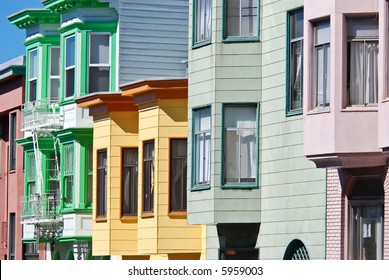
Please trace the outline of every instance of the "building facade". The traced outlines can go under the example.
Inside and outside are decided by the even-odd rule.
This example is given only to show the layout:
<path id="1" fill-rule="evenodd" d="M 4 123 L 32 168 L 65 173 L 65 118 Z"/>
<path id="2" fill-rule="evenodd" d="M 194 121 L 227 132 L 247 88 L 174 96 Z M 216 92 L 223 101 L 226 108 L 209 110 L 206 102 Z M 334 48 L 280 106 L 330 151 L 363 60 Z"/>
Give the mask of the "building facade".
<path id="1" fill-rule="evenodd" d="M 10 22 L 26 30 L 26 51 L 27 67 L 25 101 L 22 110 L 23 120 L 22 129 L 24 136 L 17 142 L 24 147 L 25 161 L 24 202 L 22 215 L 23 231 L 23 243 L 32 245 L 34 252 L 39 254 L 39 259 L 92 259 L 92 160 L 92 120 L 86 110 L 78 108 L 74 101 L 77 97 L 96 92 L 112 91 L 117 89 L 116 56 L 117 11 L 106 3 L 95 1 L 87 1 L 43 0 L 43 8 L 22 11 L 9 17 Z"/>
<path id="2" fill-rule="evenodd" d="M 314 164 L 305 158 L 303 147 L 303 88 L 302 79 L 303 67 L 303 35 L 304 1 L 264 1 L 194 0 L 190 2 L 190 13 L 188 75 L 188 121 L 189 125 L 188 144 L 188 223 L 193 224 L 207 224 L 207 259 L 325 259 L 325 240 L 326 172 L 315 168 Z"/>
<path id="3" fill-rule="evenodd" d="M 23 196 L 23 184 L 24 180 L 23 167 L 23 149 L 16 144 L 16 139 L 22 138 L 21 127 L 21 106 L 24 102 L 25 76 L 25 57 L 21 56 L 0 65 L 0 202 L 1 237 L 0 250 L 0 260 L 20 260 L 28 257 L 22 247 L 22 227 L 20 221 L 20 216 L 21 212 L 20 205 L 20 197 Z"/>
<path id="4" fill-rule="evenodd" d="M 327 259 L 389 259 L 389 231 L 387 223 L 388 217 L 388 158 L 387 149 L 389 141 L 387 127 L 388 105 L 387 61 L 388 57 L 388 1 L 322 1 L 319 10 L 316 1 L 305 0 L 304 38 L 305 42 L 304 51 L 305 55 L 304 68 L 304 87 L 306 91 L 306 97 L 304 101 L 304 152 L 308 159 L 313 161 L 318 168 L 327 168 Z"/>

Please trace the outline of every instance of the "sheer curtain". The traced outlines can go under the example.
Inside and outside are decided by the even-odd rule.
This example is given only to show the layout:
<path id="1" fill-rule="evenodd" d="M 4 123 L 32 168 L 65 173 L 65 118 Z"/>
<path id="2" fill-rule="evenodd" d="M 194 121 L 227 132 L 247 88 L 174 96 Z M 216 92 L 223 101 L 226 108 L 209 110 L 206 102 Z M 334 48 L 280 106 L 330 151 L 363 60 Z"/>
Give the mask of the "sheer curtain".
<path id="1" fill-rule="evenodd" d="M 373 104 L 378 104 L 378 42 L 366 42 L 365 48 L 366 54 L 366 91 L 366 103 Z"/>
<path id="2" fill-rule="evenodd" d="M 353 105 L 364 105 L 364 81 L 363 76 L 364 60 L 363 55 L 364 57 L 364 42 L 351 42 L 350 51 L 350 103 Z"/>

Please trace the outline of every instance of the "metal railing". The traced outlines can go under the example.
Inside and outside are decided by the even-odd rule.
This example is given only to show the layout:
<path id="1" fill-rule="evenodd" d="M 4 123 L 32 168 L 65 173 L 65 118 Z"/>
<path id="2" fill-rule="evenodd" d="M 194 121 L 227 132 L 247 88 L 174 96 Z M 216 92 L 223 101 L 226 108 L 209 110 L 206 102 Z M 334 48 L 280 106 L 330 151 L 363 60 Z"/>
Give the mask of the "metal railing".
<path id="1" fill-rule="evenodd" d="M 22 197 L 22 210 L 21 215 L 22 223 L 28 223 L 32 224 L 39 223 L 54 223 L 57 221 L 61 220 L 60 207 L 60 196 L 57 192 L 52 194 L 35 194 L 28 196 Z"/>
<path id="2" fill-rule="evenodd" d="M 22 127 L 22 131 L 43 130 L 53 130 L 60 129 L 63 125 L 63 117 L 61 114 L 59 105 L 58 100 L 43 99 L 43 100 L 30 101 L 22 105 L 22 112 L 23 118 Z"/>

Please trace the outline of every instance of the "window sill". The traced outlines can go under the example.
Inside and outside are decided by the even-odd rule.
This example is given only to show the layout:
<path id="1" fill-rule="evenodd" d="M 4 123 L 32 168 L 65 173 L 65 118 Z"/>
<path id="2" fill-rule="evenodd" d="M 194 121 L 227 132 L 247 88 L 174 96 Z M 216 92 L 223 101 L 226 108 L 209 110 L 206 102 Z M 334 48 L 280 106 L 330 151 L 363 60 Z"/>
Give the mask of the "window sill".
<path id="1" fill-rule="evenodd" d="M 150 218 L 154 218 L 154 213 L 142 213 L 141 217 L 143 220 L 143 218 L 147 219 Z"/>
<path id="2" fill-rule="evenodd" d="M 257 189 L 259 188 L 258 185 L 251 185 L 235 184 L 225 184 L 227 185 L 223 185 L 222 184 L 221 189 Z"/>
<path id="3" fill-rule="evenodd" d="M 320 114 L 331 113 L 331 112 L 330 108 L 326 107 L 327 108 L 317 108 L 313 109 L 306 114 L 308 115 L 313 115 Z"/>
<path id="4" fill-rule="evenodd" d="M 255 43 L 260 42 L 259 37 L 225 37 L 227 38 L 223 38 L 222 42 L 225 43 Z"/>
<path id="5" fill-rule="evenodd" d="M 211 40 L 205 40 L 207 41 L 195 42 L 193 43 L 192 48 L 193 49 L 199 48 L 205 46 L 206 46 L 211 44 Z"/>
<path id="6" fill-rule="evenodd" d="M 210 185 L 208 184 L 204 185 L 200 185 L 192 186 L 191 191 L 197 191 L 208 190 L 210 189 Z"/>
<path id="7" fill-rule="evenodd" d="M 68 105 L 69 104 L 73 104 L 74 102 L 74 97 L 73 97 L 66 99 L 60 102 L 59 103 L 60 106 Z"/>
<path id="8" fill-rule="evenodd" d="M 105 217 L 96 217 L 95 221 L 98 223 L 102 223 L 107 222 L 107 218 Z"/>
<path id="9" fill-rule="evenodd" d="M 341 110 L 341 112 L 378 112 L 378 107 L 376 106 L 350 106 Z"/>
<path id="10" fill-rule="evenodd" d="M 294 110 L 288 110 L 286 113 L 286 117 L 289 117 L 301 115 L 303 114 L 303 109 L 298 109 Z"/>
<path id="11" fill-rule="evenodd" d="M 382 101 L 382 103 L 386 103 L 389 102 L 389 97 L 388 97 Z"/>
<path id="12" fill-rule="evenodd" d="M 122 216 L 120 219 L 121 222 L 126 223 L 137 223 L 138 221 L 138 217 L 136 216 Z"/>
<path id="13" fill-rule="evenodd" d="M 180 219 L 186 219 L 187 217 L 187 212 L 169 212 L 168 216 L 171 218 Z"/>

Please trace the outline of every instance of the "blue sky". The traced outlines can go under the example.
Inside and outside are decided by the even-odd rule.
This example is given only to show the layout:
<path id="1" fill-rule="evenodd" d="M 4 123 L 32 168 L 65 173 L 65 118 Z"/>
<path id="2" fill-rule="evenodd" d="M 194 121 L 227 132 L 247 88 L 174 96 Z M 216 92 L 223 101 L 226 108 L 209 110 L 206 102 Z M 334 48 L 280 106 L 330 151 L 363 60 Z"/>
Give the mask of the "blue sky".
<path id="1" fill-rule="evenodd" d="M 25 9 L 32 8 L 44 8 L 40 0 L 1 0 L 0 11 L 0 64 L 10 60 L 21 55 L 25 54 L 25 48 L 23 43 L 25 39 L 25 30 L 18 29 L 18 28 L 10 23 L 7 18 L 8 16 Z"/>

